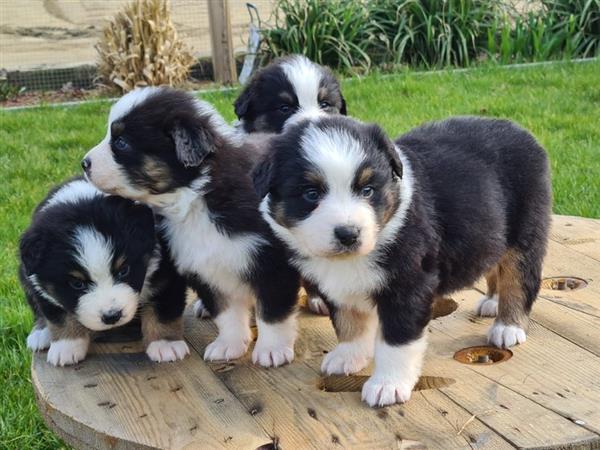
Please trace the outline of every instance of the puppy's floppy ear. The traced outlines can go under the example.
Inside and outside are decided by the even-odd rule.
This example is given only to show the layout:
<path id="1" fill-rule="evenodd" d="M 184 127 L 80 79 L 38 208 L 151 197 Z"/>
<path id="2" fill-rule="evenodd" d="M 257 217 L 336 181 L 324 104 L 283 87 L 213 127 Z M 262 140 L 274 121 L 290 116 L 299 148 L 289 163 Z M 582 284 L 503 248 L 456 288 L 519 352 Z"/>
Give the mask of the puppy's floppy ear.
<path id="1" fill-rule="evenodd" d="M 140 249 L 141 253 L 151 252 L 154 247 L 156 238 L 155 233 L 155 221 L 153 212 L 148 206 L 117 196 L 109 196 L 106 200 L 111 206 L 110 210 L 113 211 L 113 217 L 116 217 L 122 225 L 120 230 L 127 236 L 128 244 L 133 248 Z"/>
<path id="2" fill-rule="evenodd" d="M 234 110 L 236 115 L 238 119 L 241 119 L 247 114 L 250 102 L 253 95 L 253 79 L 251 79 L 249 83 L 235 101 L 234 104 Z"/>
<path id="3" fill-rule="evenodd" d="M 29 228 L 22 236 L 20 241 L 19 250 L 20 255 L 23 266 L 27 275 L 31 275 L 37 271 L 44 257 L 47 247 L 47 240 L 42 232 L 33 228 Z"/>
<path id="4" fill-rule="evenodd" d="M 345 99 L 341 93 L 340 92 L 341 102 L 340 114 L 345 116 L 347 113 L 346 103 Z"/>
<path id="5" fill-rule="evenodd" d="M 382 129 L 376 124 L 369 125 L 369 135 L 376 146 L 385 156 L 388 160 L 392 170 L 393 174 L 399 178 L 402 178 L 403 174 L 403 166 L 402 164 L 394 143 L 390 140 Z"/>
<path id="6" fill-rule="evenodd" d="M 266 155 L 254 168 L 252 173 L 252 177 L 255 190 L 261 199 L 265 197 L 269 192 L 271 188 L 272 179 L 273 173 L 273 160 L 271 155 Z"/>
<path id="7" fill-rule="evenodd" d="M 187 118 L 175 118 L 171 123 L 168 132 L 173 140 L 177 158 L 185 167 L 198 167 L 209 154 L 215 152 L 218 146 L 218 142 L 212 131 L 208 128 L 196 118 L 191 119 Z"/>

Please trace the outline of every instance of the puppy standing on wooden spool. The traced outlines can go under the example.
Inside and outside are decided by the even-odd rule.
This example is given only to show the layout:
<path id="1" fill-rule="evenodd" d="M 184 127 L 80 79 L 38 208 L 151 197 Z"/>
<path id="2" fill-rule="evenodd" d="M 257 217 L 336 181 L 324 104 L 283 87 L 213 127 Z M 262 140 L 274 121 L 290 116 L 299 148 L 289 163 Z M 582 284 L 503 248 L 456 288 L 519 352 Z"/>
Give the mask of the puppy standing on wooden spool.
<path id="1" fill-rule="evenodd" d="M 419 376 L 426 347 L 426 327 L 430 319 L 432 299 L 471 285 L 483 274 L 488 274 L 490 296 L 481 302 L 479 313 L 498 315 L 487 337 L 494 346 L 507 347 L 524 342 L 530 309 L 539 289 L 542 263 L 546 247 L 551 208 L 551 193 L 547 155 L 531 135 L 508 121 L 471 118 L 456 118 L 419 127 L 393 142 L 377 127 L 339 116 L 303 121 L 272 141 L 272 153 L 255 169 L 255 187 L 262 198 L 261 211 L 277 236 L 293 251 L 292 262 L 305 277 L 318 285 L 328 304 L 340 344 L 323 359 L 322 371 L 328 374 L 349 374 L 363 369 L 374 355 L 375 371 L 363 387 L 362 398 L 373 407 L 407 401 Z"/>

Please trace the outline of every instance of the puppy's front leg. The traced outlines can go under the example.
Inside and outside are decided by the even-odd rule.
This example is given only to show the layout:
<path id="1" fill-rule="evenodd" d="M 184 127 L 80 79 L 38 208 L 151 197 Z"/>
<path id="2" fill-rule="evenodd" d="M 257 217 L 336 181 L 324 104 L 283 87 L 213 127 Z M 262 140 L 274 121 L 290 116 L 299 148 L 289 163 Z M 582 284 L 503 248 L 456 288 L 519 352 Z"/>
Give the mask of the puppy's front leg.
<path id="1" fill-rule="evenodd" d="M 332 305 L 329 306 L 332 321 L 339 341 L 338 345 L 324 357 L 321 367 L 321 371 L 326 374 L 343 374 L 347 375 L 358 372 L 367 366 L 373 356 L 375 337 L 378 325 L 377 320 L 377 313 L 375 307 L 367 311 L 363 311 Z"/>
<path id="2" fill-rule="evenodd" d="M 362 399 L 371 406 L 382 406 L 409 401 L 412 390 L 419 378 L 427 345 L 425 329 L 429 320 L 432 295 L 420 289 L 415 292 L 407 289 L 400 294 L 384 295 L 378 299 L 378 306 L 379 326 L 375 343 L 374 360 L 375 364 L 373 374 L 364 385 L 362 391 Z"/>
<path id="3" fill-rule="evenodd" d="M 252 354 L 253 362 L 264 367 L 277 367 L 291 362 L 294 358 L 294 346 L 297 334 L 296 313 L 296 307 L 300 282 L 299 276 L 295 270 L 288 266 L 273 266 L 266 269 L 265 267 L 256 282 L 257 298 L 256 319 L 258 331 L 258 338 Z"/>
<path id="4" fill-rule="evenodd" d="M 54 366 L 63 366 L 75 364 L 86 358 L 90 340 L 90 335 L 89 330 L 84 327 L 70 314 L 65 314 L 60 322 L 47 321 L 51 341 L 47 356 L 47 361 Z"/>

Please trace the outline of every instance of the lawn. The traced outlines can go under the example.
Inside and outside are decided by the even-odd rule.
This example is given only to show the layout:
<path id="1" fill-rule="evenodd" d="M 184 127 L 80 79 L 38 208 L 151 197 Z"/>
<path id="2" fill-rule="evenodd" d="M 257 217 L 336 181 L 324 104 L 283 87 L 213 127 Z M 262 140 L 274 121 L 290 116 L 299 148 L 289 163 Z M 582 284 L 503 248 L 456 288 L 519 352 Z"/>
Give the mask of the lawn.
<path id="1" fill-rule="evenodd" d="M 459 114 L 472 114 L 509 118 L 531 130 L 549 152 L 552 163 L 555 213 L 600 218 L 600 61 L 583 64 L 562 64 L 515 69 L 489 68 L 463 72 L 419 74 L 406 72 L 389 76 L 377 75 L 344 81 L 343 86 L 349 112 L 362 120 L 380 123 L 393 136 L 424 122 Z M 44 425 L 36 409 L 29 373 L 30 355 L 25 346 L 25 338 L 31 326 L 31 317 L 16 277 L 18 237 L 28 224 L 31 211 L 50 186 L 79 171 L 79 162 L 86 151 L 98 142 L 105 132 L 108 103 L 93 103 L 74 107 L 42 108 L 0 113 L 0 244 L 0 356 L 2 407 L 0 418 L 0 449 L 56 448 L 63 445 Z M 202 97 L 211 102 L 229 119 L 233 119 L 232 105 L 236 91 L 207 93 Z"/>

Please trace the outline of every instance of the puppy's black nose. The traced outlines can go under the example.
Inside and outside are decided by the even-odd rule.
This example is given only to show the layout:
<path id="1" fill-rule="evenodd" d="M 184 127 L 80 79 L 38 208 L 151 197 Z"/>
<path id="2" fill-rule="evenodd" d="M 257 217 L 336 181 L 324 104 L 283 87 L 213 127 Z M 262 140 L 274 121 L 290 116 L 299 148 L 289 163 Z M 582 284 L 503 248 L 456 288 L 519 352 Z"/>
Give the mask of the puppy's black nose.
<path id="1" fill-rule="evenodd" d="M 339 226 L 334 229 L 334 234 L 336 238 L 342 245 L 346 246 L 350 246 L 356 243 L 358 239 L 360 232 L 359 228 L 355 226 Z"/>
<path id="2" fill-rule="evenodd" d="M 108 325 L 112 325 L 118 322 L 122 316 L 122 310 L 111 310 L 108 312 L 103 314 L 102 317 L 102 322 Z"/>
<path id="3" fill-rule="evenodd" d="M 86 157 L 81 162 L 81 166 L 85 172 L 85 173 L 89 174 L 89 172 L 91 169 L 91 161 L 90 159 Z"/>

